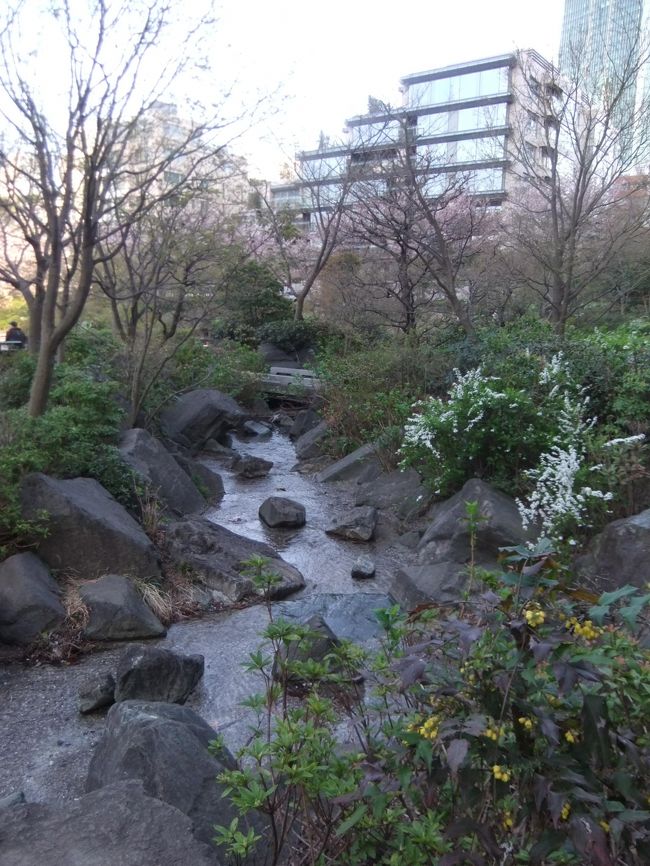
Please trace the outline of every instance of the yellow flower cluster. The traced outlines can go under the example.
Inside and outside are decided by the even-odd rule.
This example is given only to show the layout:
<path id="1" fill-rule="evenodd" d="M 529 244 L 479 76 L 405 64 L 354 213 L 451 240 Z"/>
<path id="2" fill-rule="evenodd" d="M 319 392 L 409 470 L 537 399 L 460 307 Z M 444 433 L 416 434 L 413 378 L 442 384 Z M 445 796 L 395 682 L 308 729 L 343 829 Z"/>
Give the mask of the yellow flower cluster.
<path id="1" fill-rule="evenodd" d="M 440 720 L 440 716 L 432 715 L 427 718 L 417 729 L 418 733 L 425 739 L 433 740 L 437 739 Z"/>
<path id="2" fill-rule="evenodd" d="M 502 820 L 502 825 L 504 829 L 508 830 L 512 829 L 514 824 L 514 820 L 512 812 L 508 811 L 504 813 Z"/>
<path id="3" fill-rule="evenodd" d="M 545 619 L 545 613 L 541 609 L 532 607 L 524 611 L 524 616 L 528 625 L 534 628 L 544 623 Z"/>
<path id="4" fill-rule="evenodd" d="M 571 811 L 571 806 L 567 801 L 563 806 L 561 811 L 560 816 L 563 821 L 567 821 Z"/>
<path id="5" fill-rule="evenodd" d="M 579 732 L 575 729 L 570 729 L 565 732 L 564 736 L 567 741 L 572 744 L 578 741 L 579 737 Z"/>
<path id="6" fill-rule="evenodd" d="M 534 723 L 533 719 L 523 716 L 518 718 L 518 722 L 525 730 L 530 732 L 534 728 Z"/>
<path id="7" fill-rule="evenodd" d="M 489 724 L 483 735 L 484 736 L 496 742 L 500 739 L 499 738 L 505 735 L 505 727 L 493 725 Z"/>
<path id="8" fill-rule="evenodd" d="M 586 620 L 582 624 L 576 617 L 572 617 L 566 621 L 565 626 L 567 629 L 572 630 L 575 635 L 583 638 L 588 641 L 591 641 L 602 635 L 604 630 L 600 627 L 594 626 L 592 620 Z"/>
<path id="9" fill-rule="evenodd" d="M 553 707 L 556 708 L 562 705 L 562 699 L 552 694 L 547 694 L 546 697 L 547 702 Z"/>
<path id="10" fill-rule="evenodd" d="M 511 772 L 507 770 L 507 768 L 503 766 L 494 764 L 492 768 L 492 771 L 495 778 L 496 779 L 507 783 L 511 777 Z"/>
<path id="11" fill-rule="evenodd" d="M 609 823 L 605 820 L 600 820 L 599 823 L 600 827 L 604 830 L 605 833 L 609 833 L 610 827 Z"/>

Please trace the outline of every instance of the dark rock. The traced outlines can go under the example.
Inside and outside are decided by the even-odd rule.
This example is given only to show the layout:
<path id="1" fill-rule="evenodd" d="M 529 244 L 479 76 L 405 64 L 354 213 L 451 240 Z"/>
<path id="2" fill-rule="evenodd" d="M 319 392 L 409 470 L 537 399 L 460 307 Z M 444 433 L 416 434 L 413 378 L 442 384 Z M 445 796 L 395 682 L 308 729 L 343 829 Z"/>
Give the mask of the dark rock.
<path id="1" fill-rule="evenodd" d="M 81 478 L 69 480 L 58 480 L 39 473 L 27 475 L 22 484 L 21 493 L 23 516 L 32 520 L 44 511 L 48 513 L 47 523 L 48 535 L 38 541 L 37 552 L 51 568 L 72 572 L 83 578 L 93 578 L 107 573 L 116 572 L 143 577 L 159 577 L 159 564 L 156 549 L 141 527 L 111 495 L 95 479 Z"/>
<path id="2" fill-rule="evenodd" d="M 297 358 L 295 354 L 290 354 L 271 343 L 259 343 L 257 350 L 268 366 L 276 366 L 292 368 L 299 368 L 303 365 Z"/>
<path id="3" fill-rule="evenodd" d="M 320 456 L 329 432 L 329 427 L 327 423 L 323 421 L 315 427 L 302 435 L 298 438 L 295 444 L 296 454 L 299 460 L 305 460 Z"/>
<path id="4" fill-rule="evenodd" d="M 300 641 L 292 642 L 283 656 L 289 664 L 297 665 L 297 670 L 292 671 L 287 674 L 287 682 L 293 684 L 303 683 L 305 679 L 299 672 L 300 663 L 304 663 L 309 661 L 324 662 L 327 656 L 333 652 L 340 644 L 339 640 L 320 614 L 314 614 L 304 625 L 310 632 L 308 636 Z M 272 675 L 278 680 L 281 676 L 281 666 L 275 662 Z"/>
<path id="5" fill-rule="evenodd" d="M 228 445 L 225 445 L 215 439 L 210 438 L 203 446 L 201 451 L 213 458 L 226 458 L 230 460 L 239 456 L 238 452 Z"/>
<path id="6" fill-rule="evenodd" d="M 377 510 L 372 507 L 355 507 L 337 515 L 330 526 L 325 530 L 328 534 L 354 541 L 369 541 L 373 536 L 377 522 Z"/>
<path id="7" fill-rule="evenodd" d="M 324 482 L 330 482 L 342 480 L 356 480 L 363 475 L 364 479 L 369 480 L 369 476 L 374 478 L 382 472 L 381 464 L 378 458 L 375 446 L 371 444 L 366 444 L 322 470 L 316 477 L 317 481 Z"/>
<path id="8" fill-rule="evenodd" d="M 54 806 L 34 803 L 19 805 L 3 812 L 0 846 L 0 863 L 5 866 L 119 866 L 217 866 L 213 850 L 195 838 L 191 820 L 179 810 L 157 799 L 145 795 L 139 781 L 120 781 L 77 799 Z"/>
<path id="9" fill-rule="evenodd" d="M 272 416 L 271 420 L 273 424 L 279 428 L 284 431 L 290 430 L 293 425 L 294 420 L 291 416 L 284 412 L 279 412 Z"/>
<path id="10" fill-rule="evenodd" d="M 271 438 L 272 432 L 272 428 L 266 424 L 253 420 L 245 421 L 240 429 L 240 433 L 245 436 L 254 438 L 259 440 Z"/>
<path id="11" fill-rule="evenodd" d="M 374 561 L 369 557 L 365 556 L 361 556 L 354 563 L 351 570 L 351 576 L 355 579 L 369 579 L 374 576 L 376 569 Z"/>
<path id="12" fill-rule="evenodd" d="M 0 810 L 23 804 L 23 803 L 27 802 L 23 791 L 16 791 L 0 798 Z"/>
<path id="13" fill-rule="evenodd" d="M 394 511 L 401 520 L 406 520 L 424 513 L 431 503 L 433 497 L 430 491 L 424 486 L 418 473 L 411 468 L 404 471 L 397 470 L 379 475 L 361 486 L 355 495 L 354 501 L 355 505 L 370 505 L 381 509 Z"/>
<path id="14" fill-rule="evenodd" d="M 259 508 L 259 516 L 269 527 L 284 527 L 291 528 L 300 527 L 304 525 L 306 521 L 306 514 L 305 507 L 300 503 L 291 499 L 282 497 L 273 496 L 266 499 Z"/>
<path id="15" fill-rule="evenodd" d="M 318 614 L 322 617 L 339 638 L 362 643 L 373 641 L 384 633 L 376 615 L 377 610 L 388 608 L 395 604 L 395 599 L 385 594 L 360 592 L 355 594 L 323 593 L 298 597 L 289 601 L 273 604 L 274 615 L 293 622 L 303 622 Z"/>
<path id="16" fill-rule="evenodd" d="M 79 690 L 79 710 L 83 715 L 105 707 L 111 706 L 114 702 L 115 680 L 112 674 L 107 673 L 100 681 L 90 680 L 81 686 Z"/>
<path id="17" fill-rule="evenodd" d="M 215 824 L 229 824 L 238 811 L 223 794 L 225 786 L 216 779 L 224 769 L 234 769 L 234 760 L 225 748 L 216 753 L 208 751 L 208 745 L 217 738 L 217 733 L 191 709 L 170 704 L 130 701 L 113 706 L 107 716 L 105 732 L 92 757 L 86 787 L 92 791 L 125 779 L 138 780 L 143 786 L 145 793 L 174 807 L 192 820 L 196 837 L 206 842 L 212 840 Z M 262 821 L 252 821 L 257 830 L 262 829 Z M 245 830 L 249 822 L 240 822 L 240 828 Z M 183 860 L 183 864 L 193 861 Z"/>
<path id="18" fill-rule="evenodd" d="M 310 408 L 298 412 L 295 417 L 290 428 L 289 433 L 290 438 L 295 440 L 316 427 L 322 420 L 318 413 L 314 409 Z"/>
<path id="19" fill-rule="evenodd" d="M 250 403 L 250 410 L 252 414 L 258 418 L 267 418 L 271 416 L 272 413 L 267 401 L 260 397 L 254 397 Z"/>
<path id="20" fill-rule="evenodd" d="M 429 514 L 431 519 L 418 547 L 418 556 L 421 563 L 449 561 L 465 562 L 470 554 L 470 537 L 466 515 L 466 502 L 477 502 L 481 517 L 476 532 L 476 556 L 479 561 L 495 561 L 500 547 L 525 543 L 531 536 L 524 531 L 515 501 L 479 479 L 473 479 L 465 483 L 460 492 L 444 502 L 434 505 Z"/>
<path id="21" fill-rule="evenodd" d="M 81 599 L 89 608 L 90 615 L 88 623 L 84 630 L 85 637 L 92 640 L 127 640 L 141 638 L 160 637 L 166 635 L 166 629 L 146 604 L 142 597 L 129 579 L 121 575 L 110 574 L 88 583 L 82 584 L 79 588 Z"/>
<path id="22" fill-rule="evenodd" d="M 50 631 L 62 623 L 65 617 L 65 611 L 61 602 L 59 587 L 46 566 L 35 554 L 28 552 L 13 555 L 0 564 L 0 641 L 11 644 L 28 645 L 42 633 Z"/>
<path id="23" fill-rule="evenodd" d="M 600 591 L 610 591 L 629 584 L 645 589 L 650 580 L 650 508 L 638 514 L 611 522 L 603 530 L 590 541 L 584 554 L 577 558 L 575 565 L 577 573 L 584 581 L 593 585 Z"/>
<path id="24" fill-rule="evenodd" d="M 115 703 L 132 700 L 157 701 L 183 704 L 203 676 L 204 668 L 204 657 L 200 655 L 182 655 L 165 649 L 148 647 L 144 648 L 132 647 L 121 658 L 116 672 Z"/>
<path id="25" fill-rule="evenodd" d="M 199 512 L 205 508 L 205 500 L 189 476 L 162 444 L 151 436 L 146 430 L 135 428 L 127 431 L 121 436 L 119 448 L 122 459 L 133 469 L 152 493 L 172 512 L 181 515 Z"/>
<path id="26" fill-rule="evenodd" d="M 418 546 L 422 536 L 421 532 L 417 530 L 413 530 L 402 534 L 404 535 L 399 536 L 398 541 L 402 546 L 408 549 L 414 549 Z"/>
<path id="27" fill-rule="evenodd" d="M 165 550 L 175 564 L 180 567 L 190 569 L 201 583 L 218 593 L 224 600 L 236 602 L 257 593 L 252 579 L 244 573 L 246 569 L 245 561 L 257 555 L 269 559 L 269 570 L 281 576 L 281 583 L 271 590 L 271 598 L 282 598 L 304 586 L 304 578 L 298 570 L 281 559 L 272 547 L 264 543 L 243 537 L 210 521 L 196 518 L 171 524 L 166 530 Z"/>
<path id="28" fill-rule="evenodd" d="M 454 603 L 460 600 L 468 585 L 467 565 L 447 560 L 423 565 L 408 566 L 398 570 L 391 584 L 390 593 L 403 608 L 410 609 L 432 600 L 439 604 Z"/>
<path id="29" fill-rule="evenodd" d="M 273 466 L 273 462 L 262 458 L 249 455 L 239 455 L 233 459 L 230 467 L 235 474 L 241 477 L 251 479 L 267 476 Z"/>
<path id="30" fill-rule="evenodd" d="M 210 438 L 219 440 L 227 431 L 240 426 L 248 416 L 232 397 L 213 389 L 199 389 L 183 395 L 161 413 L 160 424 L 164 435 L 178 444 L 200 450 Z"/>
<path id="31" fill-rule="evenodd" d="M 225 493 L 223 480 L 220 474 L 198 460 L 194 460 L 183 456 L 178 456 L 176 459 L 205 497 L 210 502 L 220 501 L 223 497 Z"/>

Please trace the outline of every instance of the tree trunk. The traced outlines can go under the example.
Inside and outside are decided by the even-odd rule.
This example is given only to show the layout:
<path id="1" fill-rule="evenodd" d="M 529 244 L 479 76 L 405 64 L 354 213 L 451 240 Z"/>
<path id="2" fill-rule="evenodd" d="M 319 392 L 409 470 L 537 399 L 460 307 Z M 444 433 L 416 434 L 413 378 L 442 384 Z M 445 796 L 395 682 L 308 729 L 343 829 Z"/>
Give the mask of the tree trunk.
<path id="1" fill-rule="evenodd" d="M 41 341 L 43 301 L 43 296 L 36 295 L 29 303 L 29 322 L 28 347 L 30 354 L 34 357 L 38 357 Z"/>
<path id="2" fill-rule="evenodd" d="M 37 365 L 31 385 L 30 396 L 28 406 L 28 412 L 31 417 L 38 417 L 45 413 L 51 385 L 54 365 L 54 358 L 55 350 L 48 345 L 42 345 L 38 357 Z"/>
<path id="3" fill-rule="evenodd" d="M 306 293 L 304 291 L 296 296 L 296 301 L 294 311 L 294 321 L 303 321 L 304 317 L 304 305 L 306 297 Z"/>

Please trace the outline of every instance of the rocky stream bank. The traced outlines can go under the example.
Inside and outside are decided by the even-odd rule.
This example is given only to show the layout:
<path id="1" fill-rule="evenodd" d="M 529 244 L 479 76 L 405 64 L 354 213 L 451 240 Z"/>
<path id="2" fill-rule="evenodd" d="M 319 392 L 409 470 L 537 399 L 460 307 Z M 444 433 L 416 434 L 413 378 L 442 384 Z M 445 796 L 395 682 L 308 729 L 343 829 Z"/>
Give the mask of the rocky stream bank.
<path id="1" fill-rule="evenodd" d="M 526 541 L 515 502 L 476 479 L 445 503 L 432 504 L 416 472 L 385 472 L 370 445 L 332 465 L 322 460 L 319 448 L 325 429 L 317 417 L 306 412 L 289 438 L 289 419 L 276 419 L 276 427 L 247 419 L 240 408 L 204 392 L 162 421 L 167 448 L 143 432 L 127 431 L 122 452 L 131 455 L 133 467 L 159 489 L 168 509 L 172 555 L 200 575 L 197 597 L 207 603 L 202 616 L 174 623 L 163 636 L 127 641 L 103 640 L 74 664 L 28 666 L 15 660 L 0 669 L 0 866 L 84 862 L 84 866 L 106 866 L 109 863 L 165 866 L 165 864 L 221 863 L 210 843 L 211 826 L 229 815 L 213 779 L 247 735 L 248 712 L 240 705 L 260 684 L 240 666 L 257 646 L 268 615 L 261 604 L 211 613 L 210 601 L 239 602 L 252 594 L 239 562 L 257 552 L 272 556 L 273 567 L 283 576 L 275 613 L 304 623 L 317 614 L 337 636 L 364 643 L 377 639 L 378 627 L 373 611 L 396 601 L 408 609 L 426 600 L 452 604 L 464 589 L 469 540 L 464 520 L 465 501 L 476 500 L 485 519 L 478 528 L 476 560 L 486 567 L 494 566 L 499 547 Z M 90 497 L 92 511 L 103 494 L 82 484 L 70 496 L 64 482 L 33 478 L 26 486 L 26 506 L 35 508 L 46 493 L 58 516 L 59 547 L 45 545 L 37 552 L 51 568 L 77 568 L 81 552 L 93 579 L 106 572 L 103 544 L 116 570 L 132 573 L 134 555 L 144 573 L 159 570 L 157 554 L 120 513 L 94 536 L 90 517 L 81 532 L 77 513 L 70 520 L 71 500 L 77 509 Z M 617 584 L 649 580 L 650 512 L 611 525 L 606 545 L 597 538 L 582 561 L 589 576 L 610 587 L 614 572 Z M 183 708 L 169 701 L 182 700 L 165 688 L 124 691 L 120 698 L 120 670 L 146 656 L 148 647 L 174 652 L 178 656 L 194 658 L 188 691 L 195 685 Z M 82 715 L 79 711 L 79 691 L 115 675 L 117 702 L 107 714 L 105 708 Z M 176 476 L 177 466 L 213 485 L 213 506 L 205 506 L 205 484 L 187 486 L 188 475 Z M 0 641 L 15 638 L 18 619 L 0 611 Z M 129 569 L 119 566 L 127 545 L 117 541 L 120 531 L 136 539 Z M 226 747 L 218 757 L 208 757 L 205 745 L 218 732 Z M 0 564 L 0 602 L 4 591 Z"/>

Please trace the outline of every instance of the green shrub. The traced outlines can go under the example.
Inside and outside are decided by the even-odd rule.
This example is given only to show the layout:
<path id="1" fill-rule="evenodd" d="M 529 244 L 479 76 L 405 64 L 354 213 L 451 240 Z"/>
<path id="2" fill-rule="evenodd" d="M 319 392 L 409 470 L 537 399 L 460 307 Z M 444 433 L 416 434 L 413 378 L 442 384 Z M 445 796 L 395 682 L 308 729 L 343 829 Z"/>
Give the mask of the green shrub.
<path id="1" fill-rule="evenodd" d="M 306 319 L 298 322 L 292 319 L 285 319 L 266 323 L 257 328 L 256 335 L 259 342 L 269 342 L 289 354 L 299 352 L 306 348 L 315 348 L 320 344 L 336 335 L 328 325 L 315 319 Z"/>
<path id="2" fill-rule="evenodd" d="M 29 398 L 30 388 L 35 366 L 35 360 L 27 351 L 18 351 L 4 354 L 0 358 L 0 404 L 3 410 L 20 407 L 26 404 Z"/>
<path id="3" fill-rule="evenodd" d="M 149 393 L 145 402 L 144 411 L 149 419 L 156 417 L 164 405 L 174 396 L 198 388 L 214 388 L 243 401 L 249 400 L 259 394 L 257 375 L 266 367 L 258 352 L 248 346 L 224 339 L 216 346 L 204 346 L 200 340 L 191 338 L 177 351 Z"/>
<path id="4" fill-rule="evenodd" d="M 264 690 L 244 703 L 258 715 L 251 740 L 238 754 L 239 766 L 220 776 L 241 815 L 260 809 L 271 819 L 271 862 L 335 863 L 352 866 L 480 866 L 572 864 L 576 866 L 643 866 L 650 861 L 650 738 L 647 721 L 650 713 L 650 652 L 640 647 L 633 633 L 650 597 L 629 586 L 597 598 L 575 589 L 548 546 L 540 550 L 510 549 L 503 573 L 481 573 L 470 563 L 475 592 L 451 612 L 432 604 L 407 618 L 395 607 L 377 613 L 386 633 L 380 650 L 367 654 L 345 643 L 321 662 L 292 663 L 296 648 L 313 640 L 307 628 L 281 620 L 270 621 L 262 650 L 252 654 L 246 668 L 259 674 Z M 243 863 L 256 844 L 255 835 L 240 832 L 237 820 L 217 830 L 216 840 Z M 290 682 L 303 681 L 303 701 L 286 698 Z M 353 683 L 360 670 L 366 675 L 365 696 Z M 347 748 L 338 744 L 336 730 L 352 734 Z M 477 517 L 472 508 L 469 527 L 475 534 Z"/>
<path id="5" fill-rule="evenodd" d="M 365 442 L 374 441 L 395 452 L 399 446 L 403 429 L 413 403 L 422 398 L 430 387 L 435 387 L 444 370 L 435 354 L 426 347 L 415 347 L 399 342 L 385 343 L 373 347 L 344 354 L 334 349 L 319 356 L 318 371 L 325 384 L 323 395 L 326 401 L 325 414 L 335 434 L 333 440 L 338 453 L 347 453 Z"/>
<path id="6" fill-rule="evenodd" d="M 122 413 L 115 400 L 115 384 L 111 382 L 94 382 L 81 370 L 61 365 L 57 371 L 57 378 L 51 394 L 51 405 L 47 412 L 38 418 L 30 418 L 24 409 L 14 409 L 3 414 L 0 435 L 0 546 L 6 553 L 29 543 L 31 533 L 39 528 L 25 524 L 20 515 L 19 490 L 21 479 L 30 472 L 40 472 L 63 478 L 82 476 L 95 478 L 125 505 L 134 505 L 132 475 L 120 458 L 117 446 L 119 421 Z"/>

